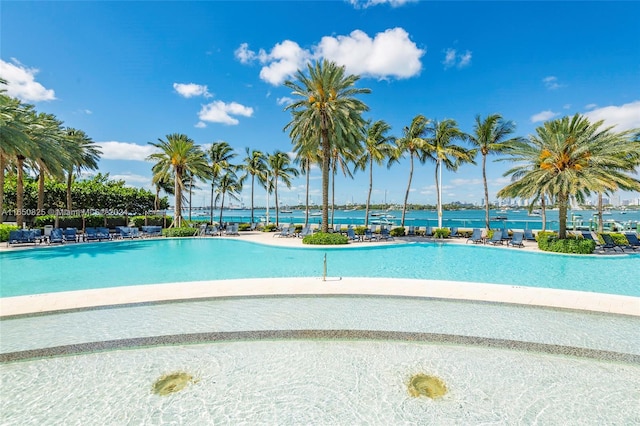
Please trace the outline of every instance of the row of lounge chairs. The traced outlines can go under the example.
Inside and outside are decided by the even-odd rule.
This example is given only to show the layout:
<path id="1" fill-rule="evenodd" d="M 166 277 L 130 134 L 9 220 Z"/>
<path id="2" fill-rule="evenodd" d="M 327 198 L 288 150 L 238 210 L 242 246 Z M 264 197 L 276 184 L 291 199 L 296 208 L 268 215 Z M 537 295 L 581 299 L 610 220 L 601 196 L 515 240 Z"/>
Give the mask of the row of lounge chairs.
<path id="1" fill-rule="evenodd" d="M 483 234 L 482 229 L 478 228 L 474 228 L 471 236 L 467 239 L 466 243 L 471 242 L 475 244 L 504 245 L 506 241 L 507 246 L 522 248 L 525 240 L 535 240 L 535 238 L 530 230 L 518 231 L 513 232 L 512 236 L 509 236 L 508 231 L 504 230 L 494 230 L 491 238 L 486 238 Z"/>
<path id="2" fill-rule="evenodd" d="M 200 225 L 198 233 L 199 236 L 219 236 L 223 235 L 232 236 L 239 236 L 239 225 L 235 223 L 229 223 L 223 228 L 216 225 L 210 225 L 204 224 Z"/>
<path id="3" fill-rule="evenodd" d="M 600 234 L 604 244 L 601 244 L 599 240 L 594 238 L 590 231 L 581 231 L 582 238 L 594 241 L 596 245 L 596 250 L 609 251 L 615 251 L 620 250 L 621 252 L 630 251 L 636 252 L 636 251 L 640 250 L 640 241 L 635 233 L 629 232 L 623 233 L 629 244 L 617 244 L 611 235 L 604 233 Z"/>

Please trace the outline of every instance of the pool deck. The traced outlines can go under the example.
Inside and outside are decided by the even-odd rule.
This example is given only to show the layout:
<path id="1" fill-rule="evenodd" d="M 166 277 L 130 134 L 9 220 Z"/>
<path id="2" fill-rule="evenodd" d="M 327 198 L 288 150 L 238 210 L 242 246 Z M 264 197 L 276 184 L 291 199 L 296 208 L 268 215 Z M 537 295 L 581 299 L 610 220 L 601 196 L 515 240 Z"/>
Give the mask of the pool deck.
<path id="1" fill-rule="evenodd" d="M 344 277 L 306 277 L 302 278 L 279 278 L 206 281 L 122 287 L 42 294 L 0 298 L 0 317 L 116 305 L 204 298 L 291 295 L 370 295 L 419 297 L 530 305 L 628 315 L 640 316 L 640 298 L 628 296 L 532 287 L 446 281 L 384 278 Z M 263 244 L 291 247 L 304 247 L 300 238 L 280 238 L 271 233 L 253 232 L 244 232 L 238 237 L 204 237 L 209 238 L 236 238 Z M 383 242 L 355 242 L 348 246 L 401 244 L 412 241 L 430 241 L 423 237 L 405 237 Z M 495 249 L 538 251 L 537 244 L 526 241 L 524 249 L 497 245 Z M 446 239 L 447 244 L 466 244 L 466 238 Z"/>

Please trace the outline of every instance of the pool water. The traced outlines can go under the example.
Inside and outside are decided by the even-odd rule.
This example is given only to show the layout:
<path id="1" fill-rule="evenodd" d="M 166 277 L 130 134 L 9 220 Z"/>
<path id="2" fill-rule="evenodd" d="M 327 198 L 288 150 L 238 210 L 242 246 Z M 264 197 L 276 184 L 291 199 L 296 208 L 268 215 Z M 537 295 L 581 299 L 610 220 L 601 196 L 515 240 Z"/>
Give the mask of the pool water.
<path id="1" fill-rule="evenodd" d="M 323 259 L 326 254 L 329 276 L 356 277 L 381 277 L 476 282 L 574 290 L 635 296 L 640 296 L 638 281 L 640 258 L 637 254 L 614 256 L 579 256 L 524 252 L 516 249 L 505 250 L 489 247 L 424 243 L 338 248 L 283 248 L 230 239 L 163 239 L 157 240 L 86 244 L 0 253 L 0 268 L 2 279 L 0 297 L 145 284 L 247 278 L 323 276 Z"/>

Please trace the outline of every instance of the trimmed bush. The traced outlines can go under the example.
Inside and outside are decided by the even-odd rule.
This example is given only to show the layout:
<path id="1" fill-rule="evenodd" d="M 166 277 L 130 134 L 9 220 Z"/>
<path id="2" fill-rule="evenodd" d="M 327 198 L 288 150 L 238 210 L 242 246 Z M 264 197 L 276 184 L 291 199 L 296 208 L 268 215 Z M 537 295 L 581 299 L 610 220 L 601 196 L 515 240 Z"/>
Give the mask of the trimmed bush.
<path id="1" fill-rule="evenodd" d="M 277 228 L 275 224 L 268 224 L 264 226 L 262 230 L 264 232 L 274 232 L 276 229 Z"/>
<path id="2" fill-rule="evenodd" d="M 570 235 L 565 239 L 559 239 L 557 235 L 553 232 L 539 232 L 536 236 L 540 250 L 559 253 L 584 254 L 591 254 L 595 249 L 595 242 L 578 237 L 574 235 Z"/>
<path id="3" fill-rule="evenodd" d="M 17 226 L 2 224 L 0 224 L 0 242 L 4 242 L 8 241 L 10 232 L 11 231 L 17 230 L 18 228 Z"/>
<path id="4" fill-rule="evenodd" d="M 337 245 L 348 244 L 348 237 L 341 235 L 337 233 L 326 233 L 318 232 L 313 234 L 305 236 L 303 239 L 303 244 L 318 245 Z"/>
<path id="5" fill-rule="evenodd" d="M 390 231 L 390 235 L 393 237 L 397 237 L 404 236 L 405 234 L 405 228 L 403 227 L 396 227 L 398 228 L 394 228 Z"/>
<path id="6" fill-rule="evenodd" d="M 147 225 L 148 226 L 164 226 L 165 222 L 165 217 L 160 215 L 148 215 L 146 218 L 147 223 L 145 225 L 145 216 L 133 216 L 130 220 L 134 222 L 134 226 L 139 227 Z M 172 223 L 172 217 L 167 215 L 166 220 L 166 227 L 170 227 Z"/>
<path id="7" fill-rule="evenodd" d="M 190 237 L 194 236 L 198 232 L 198 228 L 184 227 L 179 228 L 170 228 L 162 230 L 162 235 L 166 237 Z"/>
<path id="8" fill-rule="evenodd" d="M 434 237 L 437 238 L 447 238 L 449 237 L 451 233 L 450 229 L 446 228 L 438 228 L 433 231 L 434 233 Z"/>
<path id="9" fill-rule="evenodd" d="M 629 243 L 627 239 L 626 236 L 620 233 L 606 233 L 610 235 L 616 245 L 627 246 Z M 601 237 L 601 233 L 597 234 L 599 242 L 604 245 L 604 241 Z"/>
<path id="10" fill-rule="evenodd" d="M 363 226 L 357 226 L 354 231 L 356 235 L 360 235 L 360 236 L 364 235 L 367 228 Z"/>
<path id="11" fill-rule="evenodd" d="M 248 223 L 240 223 L 238 226 L 238 230 L 241 231 L 248 231 L 251 229 L 251 225 Z"/>

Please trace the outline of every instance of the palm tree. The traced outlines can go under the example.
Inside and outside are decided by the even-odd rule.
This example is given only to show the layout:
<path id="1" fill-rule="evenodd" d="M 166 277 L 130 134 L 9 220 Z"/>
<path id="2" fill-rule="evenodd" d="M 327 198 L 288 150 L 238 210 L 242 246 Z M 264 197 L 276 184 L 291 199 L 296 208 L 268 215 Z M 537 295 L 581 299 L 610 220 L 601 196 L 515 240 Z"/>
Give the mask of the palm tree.
<path id="1" fill-rule="evenodd" d="M 508 147 L 517 141 L 522 141 L 521 137 L 506 139 L 509 135 L 515 132 L 515 124 L 510 121 L 504 121 L 500 114 L 493 114 L 488 116 L 483 121 L 478 114 L 475 119 L 474 133 L 470 135 L 468 139 L 470 143 L 478 149 L 482 155 L 482 172 L 484 188 L 485 202 L 485 227 L 487 231 L 490 229 L 490 212 L 488 187 L 486 173 L 486 160 L 488 155 L 502 153 Z"/>
<path id="2" fill-rule="evenodd" d="M 536 129 L 536 135 L 530 136 L 528 141 L 516 144 L 509 150 L 512 160 L 523 163 L 507 171 L 504 175 L 512 175 L 513 182 L 499 192 L 498 196 L 507 196 L 523 194 L 552 194 L 555 198 L 559 211 L 559 238 L 566 238 L 567 213 L 570 196 L 575 197 L 578 202 L 584 202 L 584 197 L 594 192 L 612 192 L 618 189 L 640 191 L 640 181 L 630 176 L 640 163 L 640 144 L 630 136 L 639 129 L 634 129 L 617 133 L 613 132 L 611 127 L 600 129 L 604 121 L 592 123 L 584 116 L 577 114 L 572 117 L 568 117 L 546 122 Z"/>
<path id="3" fill-rule="evenodd" d="M 396 139 L 396 145 L 388 163 L 388 168 L 394 163 L 399 161 L 405 154 L 409 155 L 410 166 L 408 183 L 404 199 L 401 221 L 401 226 L 404 226 L 409 193 L 411 186 L 414 167 L 414 158 L 417 158 L 423 165 L 426 160 L 426 153 L 427 143 L 424 137 L 426 134 L 426 128 L 429 122 L 423 115 L 417 115 L 412 119 L 411 124 L 403 129 L 403 137 Z"/>
<path id="4" fill-rule="evenodd" d="M 57 120 L 53 115 L 41 113 L 37 115 L 38 129 L 33 135 L 34 140 L 40 147 L 39 152 L 36 158 L 32 160 L 34 167 L 38 172 L 38 186 L 37 211 L 44 211 L 44 195 L 45 179 L 47 175 L 62 181 L 65 177 L 65 170 L 72 168 L 71 159 L 68 155 L 64 145 L 65 135 L 61 121 Z"/>
<path id="5" fill-rule="evenodd" d="M 231 164 L 231 160 L 237 155 L 232 148 L 227 142 L 222 141 L 220 142 L 214 142 L 208 152 L 211 170 L 211 188 L 210 211 L 210 222 L 213 223 L 214 195 L 215 186 L 218 182 L 219 177 L 228 170 L 236 171 L 236 166 Z"/>
<path id="6" fill-rule="evenodd" d="M 182 192 L 184 188 L 184 178 L 187 173 L 201 179 L 207 179 L 211 173 L 209 165 L 205 154 L 199 146 L 195 145 L 194 141 L 184 134 L 173 133 L 166 136 L 166 140 L 158 139 L 157 143 L 148 142 L 161 151 L 148 156 L 147 160 L 156 162 L 152 169 L 154 176 L 159 176 L 159 180 L 164 179 L 170 174 L 174 176 L 174 191 L 175 201 L 174 220 L 172 224 L 180 227 L 182 223 Z"/>
<path id="7" fill-rule="evenodd" d="M 345 145 L 363 139 L 364 118 L 360 115 L 369 108 L 354 96 L 370 93 L 369 89 L 353 87 L 358 80 L 359 76 L 345 74 L 345 67 L 323 60 L 307 66 L 308 76 L 300 69 L 296 74 L 296 81 L 285 81 L 285 86 L 291 89 L 293 95 L 301 99 L 284 108 L 292 113 L 292 119 L 283 130 L 288 130 L 293 143 L 305 143 L 312 144 L 311 150 L 315 147 L 321 153 L 322 177 L 322 232 L 328 232 L 328 199 L 329 169 L 332 147 L 342 141 Z"/>
<path id="8" fill-rule="evenodd" d="M 299 175 L 298 170 L 290 166 L 291 161 L 287 153 L 280 151 L 275 151 L 273 154 L 269 155 L 267 159 L 271 181 L 268 185 L 274 189 L 275 195 L 276 219 L 276 226 L 279 226 L 279 215 L 278 192 L 278 180 L 282 181 L 289 189 L 291 186 L 291 178 Z"/>
<path id="9" fill-rule="evenodd" d="M 239 200 L 238 195 L 242 190 L 242 182 L 238 178 L 235 172 L 231 169 L 226 169 L 219 179 L 217 191 L 221 198 L 221 203 L 220 212 L 219 223 L 222 224 L 224 204 L 225 194 L 228 194 L 231 198 L 235 200 Z"/>
<path id="10" fill-rule="evenodd" d="M 244 183 L 250 174 L 251 178 L 251 223 L 254 223 L 254 199 L 255 179 L 257 174 L 259 179 L 265 180 L 264 176 L 267 168 L 265 156 L 261 151 L 255 150 L 250 150 L 247 146 L 245 149 L 246 155 L 243 166 L 244 172 L 240 179 L 240 183 Z"/>
<path id="11" fill-rule="evenodd" d="M 352 178 L 353 175 L 348 166 L 349 163 L 355 163 L 358 156 L 361 155 L 362 146 L 358 144 L 359 145 L 352 145 L 348 147 L 343 145 L 335 145 L 332 150 L 331 161 L 332 177 L 331 182 L 332 182 L 331 220 L 331 226 L 334 227 L 335 201 L 335 183 L 337 171 L 339 166 L 344 175 Z"/>
<path id="12" fill-rule="evenodd" d="M 454 144 L 454 140 L 465 140 L 468 136 L 458 129 L 456 121 L 452 119 L 447 119 L 440 121 L 434 120 L 429 123 L 426 128 L 426 133 L 430 135 L 427 141 L 427 158 L 436 163 L 435 174 L 437 197 L 438 228 L 442 228 L 442 168 L 443 164 L 449 171 L 455 171 L 463 163 L 470 163 L 475 164 L 474 159 L 476 152 L 475 150 L 468 150 L 463 147 Z"/>
<path id="13" fill-rule="evenodd" d="M 67 170 L 67 209 L 72 210 L 71 187 L 76 173 L 79 175 L 83 169 L 96 170 L 98 167 L 98 161 L 102 153 L 90 137 L 88 137 L 84 131 L 71 128 L 67 128 L 66 131 L 67 136 L 65 146 L 70 157 L 70 161 Z"/>
<path id="14" fill-rule="evenodd" d="M 365 213 L 365 221 L 364 225 L 368 227 L 368 221 L 370 204 L 373 185 L 373 169 L 374 163 L 381 166 L 385 160 L 391 157 L 392 153 L 392 145 L 395 141 L 394 136 L 386 136 L 386 134 L 391 128 L 384 120 L 379 120 L 374 123 L 368 122 L 366 128 L 366 135 L 364 150 L 356 162 L 356 170 L 360 169 L 364 171 L 369 167 L 369 185 Z"/>

